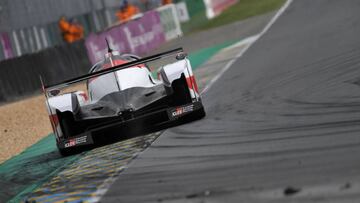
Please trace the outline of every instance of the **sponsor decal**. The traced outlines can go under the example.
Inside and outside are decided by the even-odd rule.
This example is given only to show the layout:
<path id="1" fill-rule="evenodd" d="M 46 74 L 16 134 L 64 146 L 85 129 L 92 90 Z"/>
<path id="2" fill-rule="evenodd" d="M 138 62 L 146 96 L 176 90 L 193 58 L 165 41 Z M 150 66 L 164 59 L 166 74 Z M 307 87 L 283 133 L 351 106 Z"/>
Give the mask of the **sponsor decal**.
<path id="1" fill-rule="evenodd" d="M 176 6 L 177 12 L 180 22 L 186 22 L 190 20 L 190 19 L 187 7 L 186 2 L 178 2 L 180 3 L 176 3 Z"/>
<path id="2" fill-rule="evenodd" d="M 117 25 L 97 34 L 92 34 L 87 37 L 85 41 L 85 45 L 87 49 L 89 58 L 92 64 L 94 64 L 98 61 L 102 59 L 107 51 L 106 43 L 104 43 L 104 39 L 107 38 L 111 47 L 121 53 L 131 53 L 141 55 L 146 53 L 150 50 L 152 50 L 158 47 L 165 42 L 165 35 L 159 13 L 155 11 L 150 11 L 145 13 L 142 17 L 136 20 L 132 20 L 124 24 Z"/>
<path id="3" fill-rule="evenodd" d="M 171 111 L 171 116 L 175 118 L 176 117 L 178 117 L 189 112 L 192 112 L 194 109 L 194 105 L 192 104 L 190 105 L 184 106 L 175 108 L 175 109 Z"/>
<path id="4" fill-rule="evenodd" d="M 81 136 L 83 137 L 74 138 L 69 140 L 65 142 L 65 148 L 71 147 L 84 143 L 88 142 L 87 141 L 87 136 Z"/>

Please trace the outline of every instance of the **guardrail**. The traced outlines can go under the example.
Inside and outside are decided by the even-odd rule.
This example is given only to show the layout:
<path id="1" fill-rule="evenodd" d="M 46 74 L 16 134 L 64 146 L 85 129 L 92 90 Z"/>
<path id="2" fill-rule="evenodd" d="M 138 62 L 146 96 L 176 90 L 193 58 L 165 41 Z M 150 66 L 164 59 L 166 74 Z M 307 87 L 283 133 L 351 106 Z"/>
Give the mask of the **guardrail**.
<path id="1" fill-rule="evenodd" d="M 87 73 L 91 65 L 87 58 L 85 44 L 81 41 L 68 45 L 58 46 L 46 49 L 35 54 L 30 54 L 0 62 L 0 103 L 10 102 L 30 95 L 40 91 L 41 87 L 39 76 L 41 75 L 47 83 L 56 83 L 66 79 L 85 74 Z"/>

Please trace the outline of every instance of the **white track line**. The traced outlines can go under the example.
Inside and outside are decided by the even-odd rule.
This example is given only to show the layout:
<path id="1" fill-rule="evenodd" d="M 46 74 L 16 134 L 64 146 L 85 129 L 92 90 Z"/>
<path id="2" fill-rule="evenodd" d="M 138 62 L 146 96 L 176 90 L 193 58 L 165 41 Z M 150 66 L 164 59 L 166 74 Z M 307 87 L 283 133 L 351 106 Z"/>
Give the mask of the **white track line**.
<path id="1" fill-rule="evenodd" d="M 252 43 L 253 41 L 257 40 L 257 39 L 259 36 L 259 34 L 257 34 L 252 36 L 251 36 L 239 41 L 239 42 L 234 43 L 236 44 L 231 45 L 228 47 L 223 48 L 221 51 L 225 51 L 234 49 L 234 48 L 242 46 L 246 44 Z"/>
<path id="2" fill-rule="evenodd" d="M 245 39 L 240 42 L 236 45 L 244 44 L 248 43 L 247 47 L 246 47 L 239 52 L 234 59 L 228 62 L 224 69 L 215 77 L 209 83 L 202 92 L 203 93 L 204 93 L 224 74 L 237 59 L 237 58 L 242 56 L 249 47 L 255 42 L 264 34 L 286 9 L 290 4 L 293 0 L 287 0 L 287 1 L 271 20 L 263 30 L 257 35 Z M 107 192 L 118 177 L 119 176 L 112 176 L 114 177 L 110 177 L 104 181 L 103 185 L 97 189 L 98 190 L 93 193 L 95 196 L 87 200 L 89 202 L 96 202 L 100 201 L 103 196 Z"/>
<path id="3" fill-rule="evenodd" d="M 209 83 L 203 90 L 201 93 L 202 94 L 208 91 L 217 80 L 234 64 L 237 60 L 240 57 L 260 38 L 265 34 L 276 21 L 284 12 L 289 6 L 292 2 L 294 0 L 287 0 L 285 4 L 281 7 L 275 15 L 260 33 L 254 36 L 245 39 L 234 45 L 239 46 L 245 44 L 246 47 L 239 52 L 235 57 L 235 58 L 228 62 L 225 66 Z"/>

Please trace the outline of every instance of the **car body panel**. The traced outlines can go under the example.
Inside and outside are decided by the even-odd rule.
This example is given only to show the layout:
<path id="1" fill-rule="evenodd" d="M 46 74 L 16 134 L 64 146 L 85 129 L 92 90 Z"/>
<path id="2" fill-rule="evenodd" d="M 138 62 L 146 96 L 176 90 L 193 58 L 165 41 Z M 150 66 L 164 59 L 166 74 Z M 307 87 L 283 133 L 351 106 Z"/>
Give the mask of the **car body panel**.
<path id="1" fill-rule="evenodd" d="M 195 112 L 200 112 L 200 117 L 205 115 L 189 60 L 185 57 L 174 57 L 173 54 L 183 54 L 182 50 L 179 49 L 141 59 L 137 57 L 128 58 L 110 53 L 106 54 L 107 58 L 92 67 L 89 74 L 57 84 L 43 87 L 50 120 L 56 137 L 59 150 L 81 146 L 94 143 L 97 138 L 106 136 L 112 130 L 130 129 L 129 126 L 137 122 L 137 127 L 133 125 L 133 131 L 140 127 L 145 130 L 168 123 L 172 123 Z M 86 82 L 86 90 L 66 91 L 58 95 L 58 89 L 65 88 L 80 82 Z M 164 64 L 158 66 L 158 79 L 154 78 L 150 70 L 151 63 L 157 60 L 165 60 Z M 168 63 L 167 58 L 173 59 Z M 75 89 L 80 88 L 75 85 Z"/>

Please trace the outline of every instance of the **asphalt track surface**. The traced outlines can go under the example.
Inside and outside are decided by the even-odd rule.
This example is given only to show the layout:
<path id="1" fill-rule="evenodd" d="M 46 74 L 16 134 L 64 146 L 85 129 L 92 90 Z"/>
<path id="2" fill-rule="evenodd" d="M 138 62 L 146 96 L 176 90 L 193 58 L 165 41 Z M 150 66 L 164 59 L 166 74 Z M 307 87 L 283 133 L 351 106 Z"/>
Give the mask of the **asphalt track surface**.
<path id="1" fill-rule="evenodd" d="M 206 118 L 200 121 L 170 129 L 163 134 L 122 173 L 100 202 L 360 202 L 360 75 L 360 2 L 356 0 L 339 1 L 335 0 L 295 0 L 265 34 L 248 49 L 203 96 L 207 114 Z"/>
<path id="2" fill-rule="evenodd" d="M 268 13 L 232 23 L 208 30 L 190 34 L 184 37 L 180 37 L 169 42 L 161 46 L 157 49 L 150 53 L 150 54 L 162 52 L 180 47 L 182 47 L 187 52 L 192 52 L 201 49 L 209 47 L 211 45 L 221 44 L 227 41 L 238 41 L 245 38 L 258 34 L 261 29 L 266 26 L 269 20 L 274 14 L 274 12 L 270 12 Z"/>

